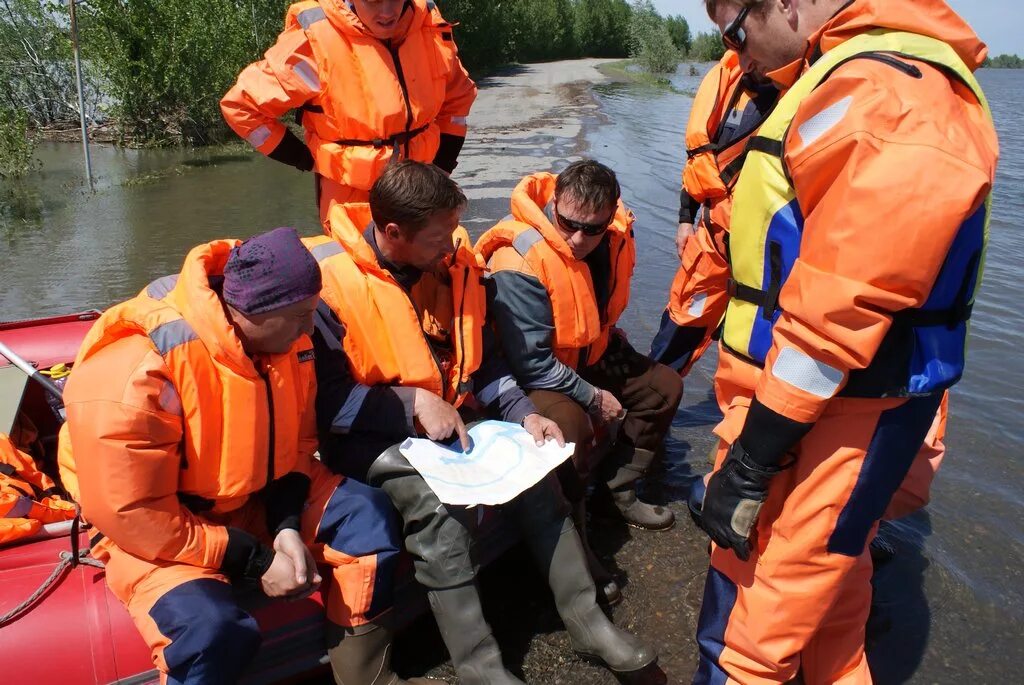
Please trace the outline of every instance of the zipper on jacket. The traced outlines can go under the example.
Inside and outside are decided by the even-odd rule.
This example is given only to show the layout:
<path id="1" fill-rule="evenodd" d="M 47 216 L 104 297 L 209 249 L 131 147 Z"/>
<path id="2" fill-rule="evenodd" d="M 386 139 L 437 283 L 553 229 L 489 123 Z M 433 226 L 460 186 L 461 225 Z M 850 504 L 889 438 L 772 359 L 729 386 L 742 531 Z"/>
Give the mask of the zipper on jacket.
<path id="1" fill-rule="evenodd" d="M 407 134 L 411 131 L 413 116 L 410 98 L 404 72 L 397 48 L 395 48 L 390 40 L 387 40 L 386 45 L 395 66 L 396 73 L 406 106 L 406 122 L 405 133 Z M 404 144 L 406 159 L 409 155 L 409 140 L 407 138 Z"/>
<path id="2" fill-rule="evenodd" d="M 274 405 L 271 382 L 270 383 L 269 372 L 259 371 L 259 374 L 263 380 L 266 388 L 269 421 L 268 434 L 268 446 L 267 479 L 266 483 L 268 486 L 274 481 L 275 467 L 275 418 Z"/>

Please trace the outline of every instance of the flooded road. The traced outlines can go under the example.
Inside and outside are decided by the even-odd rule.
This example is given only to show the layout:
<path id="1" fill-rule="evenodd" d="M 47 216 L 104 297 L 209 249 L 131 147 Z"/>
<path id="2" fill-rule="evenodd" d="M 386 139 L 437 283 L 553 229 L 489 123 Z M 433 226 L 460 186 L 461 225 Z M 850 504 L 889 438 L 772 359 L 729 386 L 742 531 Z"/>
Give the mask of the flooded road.
<path id="1" fill-rule="evenodd" d="M 1016 682 L 1024 619 L 1024 458 L 1024 362 L 1017 353 L 1024 341 L 1024 318 L 1017 295 L 1024 245 L 1024 71 L 983 71 L 979 77 L 991 100 L 1001 138 L 1002 150 L 985 280 L 975 312 L 967 374 L 952 396 L 948 455 L 928 510 L 898 524 L 900 557 L 877 576 L 878 625 L 892 628 L 876 637 L 870 657 L 879 683 Z M 138 151 L 93 147 L 98 192 L 84 191 L 78 145 L 42 144 L 38 152 L 43 168 L 19 183 L 0 182 L 0 243 L 3 247 L 0 319 L 6 320 L 103 307 L 131 296 L 154 277 L 176 271 L 190 246 L 218 237 L 243 237 L 285 224 L 311 235 L 318 232 L 310 177 L 238 148 L 192 151 Z M 625 325 L 638 349 L 647 350 L 678 263 L 673 248 L 684 127 L 698 77 L 682 66 L 671 90 L 617 83 L 596 85 L 591 99 L 585 85 L 554 85 L 543 68 L 520 67 L 533 81 L 517 96 L 527 100 L 542 91 L 551 96 L 529 121 L 487 128 L 475 109 L 470 130 L 487 132 L 469 143 L 457 173 L 473 202 L 465 222 L 475 236 L 507 212 L 506 197 L 521 172 L 560 167 L 580 154 L 595 157 L 618 170 L 626 200 L 637 214 L 638 264 Z M 706 564 L 705 543 L 682 512 L 682 501 L 694 477 L 709 470 L 706 458 L 717 413 L 709 386 L 716 358 L 710 353 L 692 373 L 668 446 L 665 476 L 651 484 L 651 496 L 669 503 L 681 517 L 674 530 L 655 536 L 597 524 L 594 546 L 625 575 L 625 602 L 615 610 L 616 621 L 657 642 L 669 682 L 688 682 L 696 660 L 693 635 Z M 573 658 L 539 580 L 520 573 L 524 559 L 518 558 L 485 573 L 489 617 L 506 649 L 506 658 L 532 682 L 577 684 L 614 682 L 610 675 Z M 415 657 L 409 673 L 449 673 L 436 645 Z M 492 82 L 498 90 L 515 81 L 512 76 Z"/>

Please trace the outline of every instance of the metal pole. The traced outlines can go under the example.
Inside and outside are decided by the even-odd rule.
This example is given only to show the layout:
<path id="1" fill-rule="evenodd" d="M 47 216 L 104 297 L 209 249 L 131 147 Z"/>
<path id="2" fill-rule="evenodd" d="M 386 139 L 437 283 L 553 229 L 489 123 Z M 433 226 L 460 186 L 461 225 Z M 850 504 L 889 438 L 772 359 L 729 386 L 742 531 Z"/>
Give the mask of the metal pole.
<path id="1" fill-rule="evenodd" d="M 31 379 L 42 385 L 44 389 L 59 399 L 62 398 L 62 389 L 54 383 L 51 379 L 44 375 L 29 362 L 22 358 L 1 341 L 0 344 L 0 355 L 8 359 L 12 365 L 18 368 Z"/>
<path id="2" fill-rule="evenodd" d="M 70 24 L 76 74 L 77 94 L 80 113 L 80 122 L 85 165 L 86 175 L 90 190 L 94 189 L 88 138 L 83 91 L 83 86 L 76 13 L 75 5 L 78 0 L 69 0 Z"/>

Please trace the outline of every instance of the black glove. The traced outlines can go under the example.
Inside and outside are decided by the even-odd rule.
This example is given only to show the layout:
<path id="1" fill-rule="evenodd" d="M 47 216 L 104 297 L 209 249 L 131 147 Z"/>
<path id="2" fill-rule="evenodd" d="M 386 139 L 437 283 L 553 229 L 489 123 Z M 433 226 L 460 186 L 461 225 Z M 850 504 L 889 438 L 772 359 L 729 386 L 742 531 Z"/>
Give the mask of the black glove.
<path id="1" fill-rule="evenodd" d="M 305 172 L 312 171 L 314 164 L 314 160 L 312 154 L 307 146 L 289 130 L 286 129 L 284 136 L 280 142 L 267 156 L 273 160 L 287 164 Z"/>
<path id="2" fill-rule="evenodd" d="M 766 496 L 771 479 L 787 467 L 766 467 L 753 461 L 738 441 L 733 443 L 721 468 L 713 474 L 708 484 L 699 515 L 694 517 L 695 522 L 708 533 L 714 542 L 720 547 L 733 550 L 739 559 L 745 561 L 749 559 L 751 546 L 751 534 Z"/>

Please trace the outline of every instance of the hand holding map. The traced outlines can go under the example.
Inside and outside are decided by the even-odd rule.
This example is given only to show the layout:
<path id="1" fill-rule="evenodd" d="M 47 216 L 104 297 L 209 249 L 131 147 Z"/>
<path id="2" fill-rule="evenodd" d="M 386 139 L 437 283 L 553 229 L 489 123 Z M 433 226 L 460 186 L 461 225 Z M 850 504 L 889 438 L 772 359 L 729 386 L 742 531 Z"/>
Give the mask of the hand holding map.
<path id="1" fill-rule="evenodd" d="M 496 505 L 508 502 L 538 482 L 572 454 L 575 448 L 572 442 L 560 448 L 552 439 L 539 448 L 530 433 L 517 424 L 495 421 L 483 421 L 471 427 L 468 431 L 473 444 L 469 452 L 463 452 L 457 440 L 449 444 L 437 443 L 426 439 L 409 438 L 400 447 L 401 452 L 417 470 L 441 501 L 446 504 L 470 506 L 479 504 Z"/>

